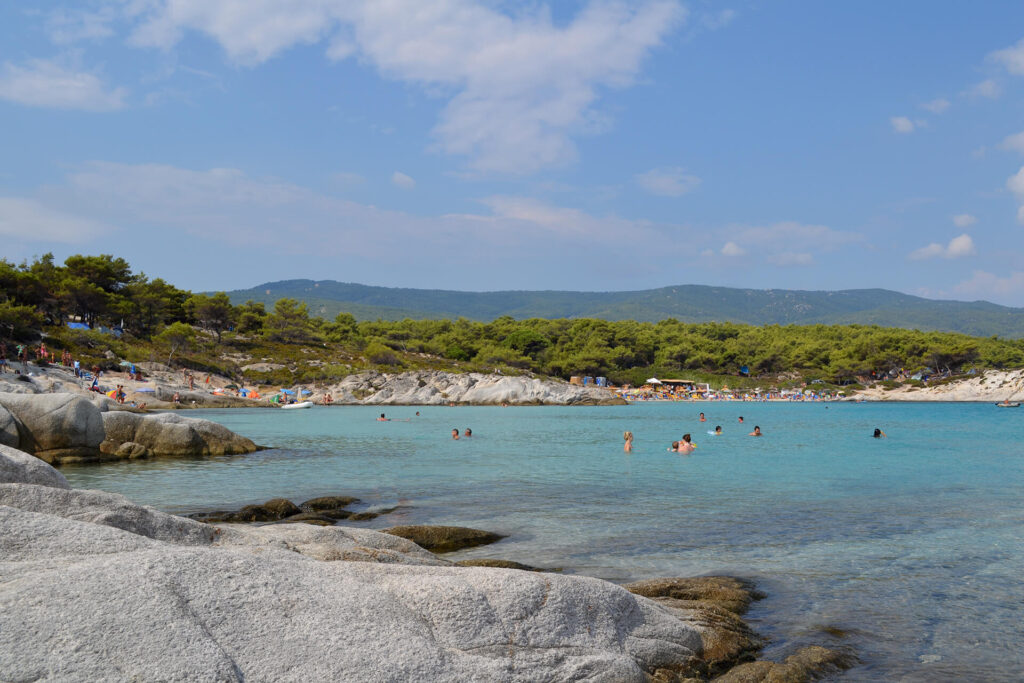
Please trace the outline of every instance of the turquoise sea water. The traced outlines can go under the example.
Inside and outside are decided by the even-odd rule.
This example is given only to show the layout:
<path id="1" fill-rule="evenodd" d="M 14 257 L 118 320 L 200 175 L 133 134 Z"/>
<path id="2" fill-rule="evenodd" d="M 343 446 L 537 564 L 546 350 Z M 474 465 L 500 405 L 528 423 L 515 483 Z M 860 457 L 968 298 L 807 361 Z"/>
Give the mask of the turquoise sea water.
<path id="1" fill-rule="evenodd" d="M 965 404 L 860 404 L 669 403 L 587 408 L 419 407 L 360 407 L 196 412 L 273 448 L 246 456 L 180 460 L 168 459 L 63 468 L 73 486 L 109 490 L 174 513 L 234 507 L 279 496 L 299 501 L 322 494 L 353 494 L 368 507 L 408 506 L 360 526 L 372 528 L 411 523 L 457 524 L 509 534 L 500 544 L 455 553 L 448 558 L 498 557 L 622 582 L 646 577 L 727 574 L 753 578 L 768 595 L 747 614 L 753 626 L 771 639 L 765 655 L 778 658 L 805 644 L 850 647 L 861 661 L 843 680 L 1022 680 L 1024 672 L 1024 524 L 1024 411 Z M 668 443 L 690 431 L 699 450 L 688 456 L 666 452 Z M 622 452 L 622 431 L 636 434 L 634 453 Z M 452 442 L 450 429 L 472 427 L 474 437 Z M 746 436 L 757 423 L 766 435 L 759 439 Z M 876 425 L 890 435 L 885 439 L 870 438 Z M 718 423 L 725 429 L 721 437 L 706 434 Z M 396 421 L 375 422 L 382 409 Z"/>

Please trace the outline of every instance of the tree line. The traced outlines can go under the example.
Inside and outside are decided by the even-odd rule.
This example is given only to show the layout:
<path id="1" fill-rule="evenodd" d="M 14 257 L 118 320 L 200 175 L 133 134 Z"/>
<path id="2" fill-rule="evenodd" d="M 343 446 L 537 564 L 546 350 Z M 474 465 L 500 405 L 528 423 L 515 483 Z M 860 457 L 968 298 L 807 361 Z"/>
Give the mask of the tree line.
<path id="1" fill-rule="evenodd" d="M 197 294 L 133 271 L 123 257 L 74 255 L 59 264 L 48 254 L 20 265 L 0 258 L 0 337 L 25 340 L 37 337 L 41 331 L 74 322 L 122 330 L 125 339 L 159 344 L 169 351 L 169 359 L 201 338 L 215 346 L 256 341 L 283 344 L 336 344 L 358 353 L 372 364 L 395 367 L 405 365 L 414 354 L 442 358 L 479 369 L 506 368 L 562 377 L 573 375 L 605 376 L 618 383 L 638 383 L 651 373 L 669 376 L 697 372 L 721 375 L 739 374 L 744 367 L 751 376 L 775 376 L 789 371 L 838 382 L 896 371 L 911 373 L 926 369 L 955 372 L 971 367 L 1024 367 L 1024 341 L 861 325 L 755 326 L 725 322 L 685 323 L 670 318 L 656 323 L 591 319 L 515 319 L 505 316 L 489 322 L 447 320 L 357 321 L 350 313 L 341 313 L 332 321 L 310 316 L 307 305 L 293 298 L 278 299 L 271 310 L 256 301 L 234 306 L 225 293 Z"/>

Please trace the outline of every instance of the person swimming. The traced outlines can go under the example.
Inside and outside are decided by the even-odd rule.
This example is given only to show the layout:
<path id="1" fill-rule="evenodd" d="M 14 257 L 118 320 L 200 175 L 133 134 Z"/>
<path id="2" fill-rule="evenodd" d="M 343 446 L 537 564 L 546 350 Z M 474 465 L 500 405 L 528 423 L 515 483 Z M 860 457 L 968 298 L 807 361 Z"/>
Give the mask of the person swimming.
<path id="1" fill-rule="evenodd" d="M 723 433 L 722 428 L 719 424 L 719 426 L 716 426 L 713 434 L 717 436 L 718 435 L 722 435 Z"/>
<path id="2" fill-rule="evenodd" d="M 706 422 L 706 418 L 704 413 L 700 411 L 699 416 L 699 421 L 702 422 Z"/>
<path id="3" fill-rule="evenodd" d="M 467 427 L 464 431 L 463 437 L 472 437 L 472 431 L 471 429 Z"/>
<path id="4" fill-rule="evenodd" d="M 762 433 L 760 427 L 755 425 L 754 429 L 755 430 L 748 435 L 758 437 L 762 436 Z"/>
<path id="5" fill-rule="evenodd" d="M 459 440 L 460 438 L 459 431 L 457 428 L 453 428 L 451 432 L 452 439 L 455 440 Z"/>
<path id="6" fill-rule="evenodd" d="M 738 421 L 740 424 L 744 423 L 744 418 L 743 416 L 739 416 Z"/>
<path id="7" fill-rule="evenodd" d="M 632 452 L 633 444 L 633 439 L 634 437 L 632 431 L 625 431 L 623 435 L 624 439 L 624 452 Z"/>
<path id="8" fill-rule="evenodd" d="M 880 429 L 879 428 L 875 428 L 873 434 L 873 438 L 881 438 L 886 437 L 886 434 Z"/>
<path id="9" fill-rule="evenodd" d="M 692 453 L 696 448 L 696 444 L 692 443 L 691 439 L 691 435 L 688 433 L 683 435 L 682 440 L 677 444 L 676 451 L 680 453 L 687 454 Z"/>
<path id="10" fill-rule="evenodd" d="M 377 421 L 390 421 L 390 419 L 386 418 L 386 414 L 385 413 L 381 413 L 379 417 L 378 416 Z"/>

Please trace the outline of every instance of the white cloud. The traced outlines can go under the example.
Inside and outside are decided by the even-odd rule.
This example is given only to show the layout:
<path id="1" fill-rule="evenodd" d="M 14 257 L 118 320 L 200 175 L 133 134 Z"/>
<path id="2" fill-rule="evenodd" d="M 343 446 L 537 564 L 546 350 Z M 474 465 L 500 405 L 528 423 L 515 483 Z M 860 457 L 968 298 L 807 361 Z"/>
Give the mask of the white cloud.
<path id="1" fill-rule="evenodd" d="M 952 216 L 952 221 L 956 227 L 965 228 L 977 223 L 977 218 L 970 214 L 965 213 Z"/>
<path id="2" fill-rule="evenodd" d="M 1024 272 L 1015 271 L 1004 277 L 1000 277 L 990 272 L 978 270 L 973 272 L 972 277 L 960 283 L 954 287 L 955 291 L 962 295 L 985 298 L 1019 305 L 1021 296 L 1024 292 Z"/>
<path id="3" fill-rule="evenodd" d="M 395 171 L 391 177 L 391 182 L 396 186 L 402 189 L 406 189 L 407 190 L 415 188 L 416 182 L 413 178 L 408 175 L 398 171 Z"/>
<path id="4" fill-rule="evenodd" d="M 1002 89 L 998 82 L 993 79 L 987 79 L 976 84 L 963 93 L 970 97 L 981 97 L 989 99 L 997 99 L 1002 93 Z"/>
<path id="5" fill-rule="evenodd" d="M 800 266 L 809 266 L 814 264 L 814 258 L 812 254 L 805 252 L 791 252 L 788 251 L 777 254 L 765 256 L 768 262 L 781 267 Z"/>
<path id="6" fill-rule="evenodd" d="M 723 245 L 721 252 L 722 255 L 731 257 L 742 256 L 748 253 L 734 242 L 730 241 Z"/>
<path id="7" fill-rule="evenodd" d="M 116 9 L 111 6 L 101 6 L 89 10 L 62 8 L 58 8 L 48 14 L 47 21 L 47 29 L 51 41 L 60 46 L 82 41 L 95 41 L 104 39 L 112 36 L 114 32 L 111 26 L 116 17 Z"/>
<path id="8" fill-rule="evenodd" d="M 1008 179 L 1006 184 L 1008 189 L 1014 193 L 1021 205 L 1018 210 L 1017 217 L 1019 223 L 1024 225 L 1024 165 L 1019 171 Z"/>
<path id="9" fill-rule="evenodd" d="M 912 133 L 915 129 L 915 123 L 908 118 L 903 116 L 890 118 L 890 123 L 894 131 L 898 133 L 905 134 Z"/>
<path id="10" fill-rule="evenodd" d="M 1007 136 L 1000 145 L 1000 148 L 1015 151 L 1024 154 L 1024 132 L 1020 132 Z"/>
<path id="11" fill-rule="evenodd" d="M 30 106 L 97 111 L 109 111 L 123 107 L 126 91 L 122 88 L 108 89 L 97 75 L 87 72 L 70 70 L 52 61 L 35 59 L 22 66 L 6 62 L 0 72 L 0 98 Z"/>
<path id="12" fill-rule="evenodd" d="M 908 257 L 914 260 L 926 260 L 939 257 L 949 259 L 964 257 L 975 254 L 975 246 L 971 237 L 965 233 L 950 240 L 948 244 L 944 246 L 938 243 L 932 243 L 926 246 L 913 251 Z"/>
<path id="13" fill-rule="evenodd" d="M 50 208 L 35 200 L 19 198 L 0 197 L 0 235 L 7 240 L 25 240 L 72 244 L 85 242 L 108 231 L 107 227 L 98 222 L 83 218 Z"/>
<path id="14" fill-rule="evenodd" d="M 522 10 L 511 16 L 500 11 L 496 4 L 470 0 L 437 0 L 428 4 L 418 0 L 294 0 L 285 4 L 268 0 L 154 0 L 138 16 L 133 43 L 170 49 L 191 29 L 206 34 L 221 45 L 229 57 L 240 64 L 256 65 L 295 45 L 327 42 L 327 57 L 338 60 L 356 56 L 388 77 L 421 86 L 430 94 L 449 98 L 433 131 L 438 151 L 467 158 L 476 171 L 526 173 L 575 159 L 573 136 L 598 130 L 608 122 L 594 107 L 602 88 L 631 86 L 645 58 L 686 15 L 678 0 L 646 0 L 636 5 L 592 0 L 565 25 L 556 25 L 547 9 Z"/>
<path id="15" fill-rule="evenodd" d="M 706 29 L 714 31 L 726 27 L 736 18 L 737 14 L 735 10 L 727 8 L 717 12 L 704 14 L 701 19 L 701 23 Z"/>
<path id="16" fill-rule="evenodd" d="M 1011 47 L 996 51 L 987 56 L 988 58 L 1004 66 L 1009 73 L 1016 75 L 1024 75 L 1024 38 Z"/>
<path id="17" fill-rule="evenodd" d="M 942 98 L 938 98 L 922 104 L 921 107 L 935 114 L 941 114 L 949 108 L 950 104 L 949 100 Z"/>
<path id="18" fill-rule="evenodd" d="M 695 189 L 702 181 L 699 177 L 689 174 L 682 167 L 671 167 L 667 168 L 657 168 L 635 176 L 636 183 L 649 193 L 662 196 L 678 197 Z"/>

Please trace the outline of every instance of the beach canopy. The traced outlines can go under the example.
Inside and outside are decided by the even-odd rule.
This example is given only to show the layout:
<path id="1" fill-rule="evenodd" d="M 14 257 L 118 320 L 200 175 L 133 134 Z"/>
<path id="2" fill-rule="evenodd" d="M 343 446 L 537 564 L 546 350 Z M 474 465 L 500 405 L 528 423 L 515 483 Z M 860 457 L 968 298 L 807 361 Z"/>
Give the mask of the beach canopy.
<path id="1" fill-rule="evenodd" d="M 150 387 L 143 387 L 141 388 L 135 389 L 136 394 L 137 393 L 155 393 L 155 389 Z"/>
<path id="2" fill-rule="evenodd" d="M 662 384 L 662 382 L 656 378 L 650 378 L 646 380 L 646 384 L 658 385 Z"/>
<path id="3" fill-rule="evenodd" d="M 240 387 L 234 384 L 229 384 L 224 387 L 226 389 L 232 390 L 236 390 Z"/>
<path id="4" fill-rule="evenodd" d="M 289 395 L 294 395 L 295 392 L 291 390 L 287 389 L 283 389 L 282 388 L 281 393 Z"/>
<path id="5" fill-rule="evenodd" d="M 304 395 L 309 395 L 313 393 L 313 392 L 309 390 L 303 389 L 300 393 Z"/>

